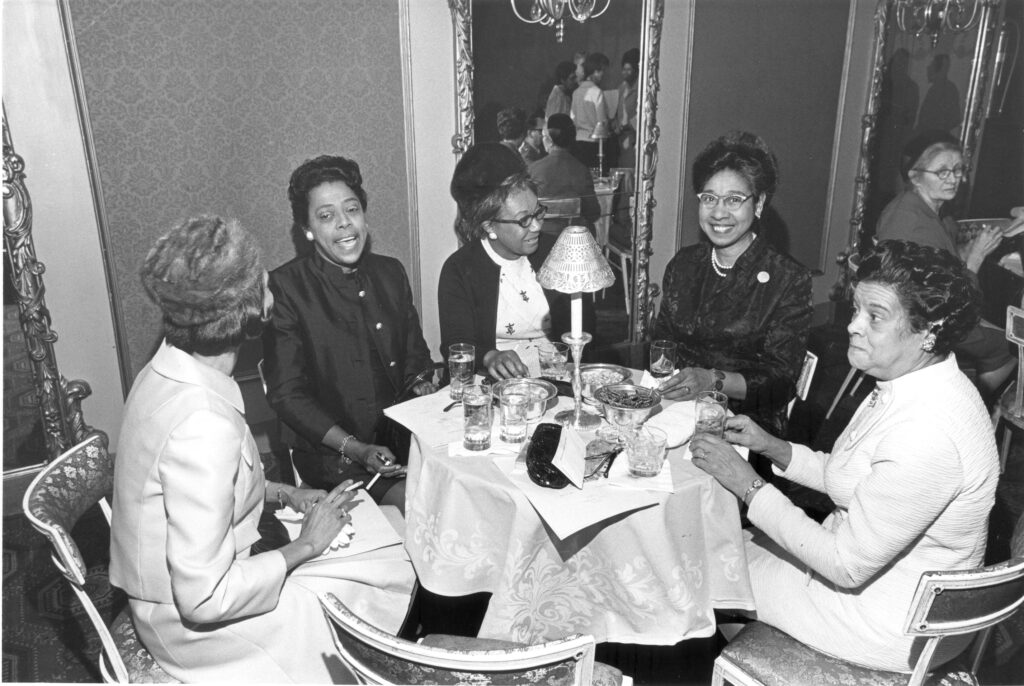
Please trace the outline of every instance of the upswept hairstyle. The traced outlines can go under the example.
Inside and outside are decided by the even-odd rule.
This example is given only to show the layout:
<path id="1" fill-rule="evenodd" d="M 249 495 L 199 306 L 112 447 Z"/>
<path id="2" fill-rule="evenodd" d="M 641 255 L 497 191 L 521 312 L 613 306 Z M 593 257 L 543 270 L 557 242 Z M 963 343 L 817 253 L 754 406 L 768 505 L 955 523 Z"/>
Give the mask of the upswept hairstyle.
<path id="1" fill-rule="evenodd" d="M 471 215 L 462 217 L 465 222 L 463 227 L 470 239 L 481 239 L 487 232 L 485 223 L 495 218 L 509 197 L 518 191 L 529 190 L 537 194 L 537 185 L 527 172 L 519 172 L 506 178 L 495 188 L 478 202 L 473 209 Z"/>
<path id="2" fill-rule="evenodd" d="M 367 206 L 367 195 L 362 185 L 362 178 L 359 166 L 355 161 L 339 156 L 322 155 L 302 163 L 291 175 L 288 188 L 288 198 L 291 206 L 294 230 L 302 230 L 308 226 L 309 193 L 320 184 L 339 181 L 346 184 L 356 195 L 365 213 Z"/>
<path id="3" fill-rule="evenodd" d="M 876 283 L 891 288 L 897 295 L 907 315 L 912 331 L 917 332 L 928 331 L 935 336 L 934 354 L 945 355 L 979 323 L 981 295 L 963 262 L 947 251 L 902 240 L 888 240 L 880 242 L 864 254 L 856 274 L 856 281 Z"/>
<path id="4" fill-rule="evenodd" d="M 742 131 L 732 131 L 711 142 L 697 157 L 693 165 L 693 187 L 695 193 L 701 193 L 709 179 L 723 170 L 730 170 L 740 174 L 748 181 L 756 197 L 765 194 L 765 208 L 769 204 L 779 182 L 779 168 L 777 159 L 764 141 L 755 134 Z"/>
<path id="5" fill-rule="evenodd" d="M 159 238 L 146 257 L 140 272 L 142 283 L 148 295 L 161 310 L 165 337 L 169 343 L 190 354 L 215 355 L 230 351 L 249 337 L 258 335 L 262 327 L 265 283 L 257 245 L 249 233 L 235 220 L 225 220 L 217 216 L 201 216 L 186 220 Z"/>
<path id="6" fill-rule="evenodd" d="M 485 235 L 484 222 L 494 219 L 509 196 L 519 190 L 529 189 L 536 193 L 536 186 L 526 172 L 526 165 L 521 156 L 507 146 L 496 142 L 486 142 L 473 145 L 464 154 L 456 165 L 450 187 L 451 194 L 458 206 L 458 214 L 455 228 L 462 241 L 467 242 Z"/>

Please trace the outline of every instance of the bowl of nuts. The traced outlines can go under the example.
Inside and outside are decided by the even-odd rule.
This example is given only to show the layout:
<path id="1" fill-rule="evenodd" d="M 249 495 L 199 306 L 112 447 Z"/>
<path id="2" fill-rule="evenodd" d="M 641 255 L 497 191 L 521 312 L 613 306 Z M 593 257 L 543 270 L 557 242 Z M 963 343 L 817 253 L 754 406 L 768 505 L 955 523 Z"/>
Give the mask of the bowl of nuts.
<path id="1" fill-rule="evenodd" d="M 657 390 L 628 383 L 619 383 L 602 386 L 595 391 L 594 398 L 603 408 L 605 417 L 609 423 L 621 429 L 635 429 L 641 425 L 661 402 L 661 395 Z"/>

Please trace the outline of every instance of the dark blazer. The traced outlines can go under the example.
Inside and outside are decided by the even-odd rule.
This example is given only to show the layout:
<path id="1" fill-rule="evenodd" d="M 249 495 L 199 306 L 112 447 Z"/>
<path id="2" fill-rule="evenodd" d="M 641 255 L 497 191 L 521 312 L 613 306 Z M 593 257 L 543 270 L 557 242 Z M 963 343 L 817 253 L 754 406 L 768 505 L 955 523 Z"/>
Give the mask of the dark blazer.
<path id="1" fill-rule="evenodd" d="M 384 409 L 392 404 L 405 383 L 431 363 L 404 266 L 396 259 L 370 253 L 363 256 L 358 271 L 349 275 L 314 252 L 312 256 L 297 258 L 271 272 L 269 284 L 275 299 L 272 320 L 263 335 L 264 369 L 270 405 L 295 433 L 295 449 L 326 455 L 336 462 L 338 455 L 321 444 L 321 439 L 335 423 L 362 441 L 375 442 Z"/>
<path id="2" fill-rule="evenodd" d="M 590 170 L 567 150 L 554 147 L 547 156 L 528 165 L 528 170 L 531 177 L 538 185 L 538 195 L 542 197 L 561 198 L 581 196 L 581 216 L 590 226 L 598 219 L 601 211 L 596 195 Z"/>
<path id="3" fill-rule="evenodd" d="M 438 295 L 442 356 L 447 360 L 449 344 L 460 342 L 473 343 L 476 347 L 476 362 L 478 371 L 485 371 L 482 362 L 485 353 L 495 349 L 500 266 L 493 262 L 479 240 L 473 240 L 460 248 L 445 261 L 439 278 Z M 551 340 L 560 341 L 562 334 L 569 331 L 571 324 L 570 295 L 544 289 L 551 313 Z M 541 233 L 539 247 L 528 259 L 535 272 L 539 271 L 555 242 L 553 237 Z M 593 332 L 595 319 L 591 296 L 585 295 L 583 299 L 583 330 Z"/>

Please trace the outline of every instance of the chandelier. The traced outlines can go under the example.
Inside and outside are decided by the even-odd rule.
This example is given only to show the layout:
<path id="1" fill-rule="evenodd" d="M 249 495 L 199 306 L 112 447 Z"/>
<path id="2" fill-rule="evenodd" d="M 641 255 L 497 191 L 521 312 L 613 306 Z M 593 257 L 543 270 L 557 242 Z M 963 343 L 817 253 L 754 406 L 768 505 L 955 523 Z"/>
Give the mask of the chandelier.
<path id="1" fill-rule="evenodd" d="M 967 31 L 973 28 L 979 15 L 979 7 L 985 0 L 895 0 L 895 12 L 897 24 L 900 31 L 918 36 L 926 33 L 930 35 L 934 47 L 941 32 L 946 29 L 956 33 Z"/>
<path id="2" fill-rule="evenodd" d="M 538 23 L 544 26 L 554 26 L 556 39 L 560 44 L 564 40 L 564 21 L 566 14 L 581 24 L 590 18 L 595 18 L 606 12 L 611 0 L 592 0 L 532 0 L 528 15 L 524 16 L 517 6 L 517 0 L 510 0 L 513 11 L 521 21 L 531 24 Z M 595 9 L 600 5 L 600 9 Z"/>

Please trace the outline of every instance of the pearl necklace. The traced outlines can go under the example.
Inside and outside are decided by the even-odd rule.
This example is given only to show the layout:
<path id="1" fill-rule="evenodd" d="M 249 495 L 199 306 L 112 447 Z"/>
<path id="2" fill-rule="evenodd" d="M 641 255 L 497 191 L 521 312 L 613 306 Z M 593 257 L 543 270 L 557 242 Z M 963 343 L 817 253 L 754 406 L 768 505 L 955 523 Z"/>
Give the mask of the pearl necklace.
<path id="1" fill-rule="evenodd" d="M 713 247 L 711 251 L 711 262 L 714 272 L 720 277 L 726 277 L 729 270 L 733 269 L 734 265 L 727 266 L 719 262 L 715 248 Z"/>

